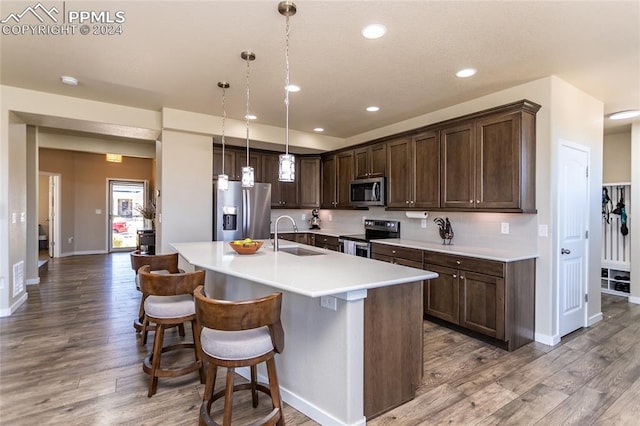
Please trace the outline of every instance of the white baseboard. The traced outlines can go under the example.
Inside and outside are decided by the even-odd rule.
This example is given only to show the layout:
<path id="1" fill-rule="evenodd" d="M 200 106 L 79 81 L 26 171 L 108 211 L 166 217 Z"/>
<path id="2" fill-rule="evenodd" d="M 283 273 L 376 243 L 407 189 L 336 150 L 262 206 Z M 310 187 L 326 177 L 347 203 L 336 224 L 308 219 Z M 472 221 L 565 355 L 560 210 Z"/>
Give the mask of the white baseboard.
<path id="1" fill-rule="evenodd" d="M 600 312 L 588 318 L 587 325 L 589 327 L 590 327 L 599 322 L 602 320 L 603 320 L 603 316 L 602 312 Z"/>
<path id="2" fill-rule="evenodd" d="M 640 304 L 640 297 L 633 296 L 629 296 L 628 299 L 629 302 L 632 303 L 636 304 Z"/>
<path id="3" fill-rule="evenodd" d="M 536 332 L 534 337 L 535 341 L 549 346 L 554 346 L 560 343 L 560 337 L 556 335 L 548 335 Z"/>
<path id="4" fill-rule="evenodd" d="M 26 302 L 28 298 L 28 294 L 25 292 L 18 300 L 8 308 L 2 309 L 0 309 L 0 317 L 7 317 L 17 310 L 20 306 Z"/>
<path id="5" fill-rule="evenodd" d="M 81 255 L 91 255 L 102 254 L 106 254 L 110 253 L 106 250 L 91 250 L 87 251 L 79 251 L 63 253 L 60 254 L 60 257 L 67 257 Z"/>
<path id="6" fill-rule="evenodd" d="M 298 395 L 290 391 L 286 388 L 280 385 L 281 396 L 283 401 L 308 417 L 324 426 L 366 426 L 366 417 L 363 417 L 357 421 L 352 423 L 345 423 L 340 421 L 330 414 L 316 406 L 307 400 L 302 398 Z M 250 371 L 248 367 L 245 367 L 236 369 L 236 373 L 248 380 L 250 380 Z M 262 374 L 258 372 L 258 381 L 268 383 L 268 378 Z"/>

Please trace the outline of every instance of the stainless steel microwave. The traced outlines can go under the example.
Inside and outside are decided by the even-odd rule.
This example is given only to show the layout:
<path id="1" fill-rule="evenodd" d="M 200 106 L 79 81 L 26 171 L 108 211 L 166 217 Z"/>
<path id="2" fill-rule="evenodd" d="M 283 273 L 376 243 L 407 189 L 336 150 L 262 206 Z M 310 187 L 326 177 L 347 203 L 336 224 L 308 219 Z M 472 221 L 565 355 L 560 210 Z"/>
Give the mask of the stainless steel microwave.
<path id="1" fill-rule="evenodd" d="M 385 177 L 378 177 L 380 178 L 360 179 L 354 180 L 350 182 L 349 193 L 349 201 L 352 206 L 385 206 Z"/>

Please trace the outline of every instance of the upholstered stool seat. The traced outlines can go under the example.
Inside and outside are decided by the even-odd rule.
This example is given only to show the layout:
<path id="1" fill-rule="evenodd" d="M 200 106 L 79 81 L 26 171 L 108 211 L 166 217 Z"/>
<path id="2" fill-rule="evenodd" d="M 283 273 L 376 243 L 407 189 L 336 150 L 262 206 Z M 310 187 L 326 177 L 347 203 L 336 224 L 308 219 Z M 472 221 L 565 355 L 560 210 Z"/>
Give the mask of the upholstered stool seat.
<path id="1" fill-rule="evenodd" d="M 206 297 L 203 286 L 199 286 L 194 292 L 196 307 L 196 315 L 201 332 L 200 341 L 203 359 L 209 363 L 203 400 L 200 410 L 199 425 L 219 425 L 211 417 L 211 408 L 214 401 L 224 397 L 223 426 L 231 425 L 233 402 L 233 392 L 241 390 L 251 390 L 253 408 L 258 406 L 258 391 L 270 396 L 272 409 L 267 415 L 252 424 L 257 425 L 284 425 L 284 417 L 275 362 L 275 353 L 281 353 L 284 347 L 284 333 L 280 318 L 282 293 L 276 293 L 258 299 L 245 301 L 224 301 Z M 250 367 L 251 379 L 249 383 L 234 384 L 235 367 Z M 217 371 L 218 367 L 227 368 L 225 389 L 214 392 Z M 266 362 L 269 385 L 257 381 L 257 364 Z"/>
<path id="2" fill-rule="evenodd" d="M 261 356 L 273 350 L 273 346 L 268 327 L 262 327 L 257 329 L 242 331 L 220 331 L 203 328 L 201 334 L 201 344 L 203 352 L 212 357 L 224 360 L 242 360 L 249 359 Z"/>
<path id="3" fill-rule="evenodd" d="M 175 377 L 198 371 L 200 382 L 204 384 L 204 373 L 203 364 L 200 353 L 200 328 L 197 323 L 193 295 L 194 288 L 203 284 L 205 275 L 204 271 L 198 271 L 190 273 L 160 274 L 151 274 L 150 265 L 139 268 L 140 284 L 144 299 L 145 322 L 154 323 L 156 327 L 152 352 L 143 361 L 143 371 L 150 375 L 148 394 L 149 398 L 156 393 L 158 377 Z M 163 345 L 165 329 L 183 324 L 185 322 L 191 322 L 194 340 L 190 342 L 183 342 L 167 346 Z M 163 353 L 190 348 L 194 354 L 194 361 L 186 364 L 170 368 L 162 366 L 161 358 Z M 184 338 L 184 328 L 181 334 Z"/>

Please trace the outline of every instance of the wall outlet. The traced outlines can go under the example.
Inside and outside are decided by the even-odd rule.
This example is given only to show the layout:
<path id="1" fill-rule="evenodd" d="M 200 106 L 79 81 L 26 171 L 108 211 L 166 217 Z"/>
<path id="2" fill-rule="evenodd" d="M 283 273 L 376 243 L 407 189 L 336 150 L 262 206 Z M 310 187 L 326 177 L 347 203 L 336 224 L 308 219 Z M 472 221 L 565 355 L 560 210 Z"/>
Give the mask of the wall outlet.
<path id="1" fill-rule="evenodd" d="M 17 222 L 17 214 L 14 212 L 12 212 L 11 216 L 11 220 L 12 224 L 16 224 Z"/>
<path id="2" fill-rule="evenodd" d="M 0 277 L 0 290 L 4 290 L 5 288 L 5 279 L 4 277 Z"/>
<path id="3" fill-rule="evenodd" d="M 421 219 L 421 225 L 420 223 L 421 228 L 427 228 L 427 220 L 425 219 Z"/>
<path id="4" fill-rule="evenodd" d="M 337 311 L 337 300 L 335 297 L 331 296 L 321 296 L 320 301 L 320 305 L 321 307 L 335 311 Z"/>
<path id="5" fill-rule="evenodd" d="M 68 243 L 71 244 L 73 243 L 74 237 L 72 236 L 71 235 L 68 239 Z"/>
<path id="6" fill-rule="evenodd" d="M 501 224 L 501 233 L 504 234 L 509 234 L 509 223 L 505 222 L 504 222 L 502 223 Z"/>
<path id="7" fill-rule="evenodd" d="M 102 214 L 102 210 L 100 209 L 95 209 L 95 214 L 98 215 Z"/>
<path id="8" fill-rule="evenodd" d="M 328 216 L 328 221 L 332 221 L 332 216 L 330 213 Z"/>
<path id="9" fill-rule="evenodd" d="M 20 222 L 22 223 L 26 222 L 26 214 L 25 212 L 21 212 L 20 215 Z"/>
<path id="10" fill-rule="evenodd" d="M 302 221 L 306 220 L 306 214 L 301 214 L 301 220 L 304 220 Z"/>

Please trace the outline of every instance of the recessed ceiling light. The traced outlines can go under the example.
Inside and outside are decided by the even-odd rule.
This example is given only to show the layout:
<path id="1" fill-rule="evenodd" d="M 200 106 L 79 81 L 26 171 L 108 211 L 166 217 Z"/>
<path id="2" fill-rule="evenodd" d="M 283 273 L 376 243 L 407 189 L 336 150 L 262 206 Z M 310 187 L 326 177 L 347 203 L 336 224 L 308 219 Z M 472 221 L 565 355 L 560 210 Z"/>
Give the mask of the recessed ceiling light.
<path id="1" fill-rule="evenodd" d="M 622 111 L 614 113 L 609 116 L 610 119 L 615 120 L 619 120 L 637 117 L 640 116 L 640 110 L 625 110 L 627 111 Z"/>
<path id="2" fill-rule="evenodd" d="M 247 114 L 249 115 L 245 115 L 245 119 L 252 120 L 256 120 L 257 118 L 258 117 L 252 114 Z"/>
<path id="3" fill-rule="evenodd" d="M 462 69 L 457 72 L 456 71 L 456 76 L 460 78 L 465 78 L 470 77 L 476 74 L 477 72 L 477 70 L 473 68 L 465 68 L 467 69 Z"/>
<path id="4" fill-rule="evenodd" d="M 286 87 L 286 89 L 290 92 L 298 92 L 300 91 L 300 87 L 294 84 L 291 84 Z"/>
<path id="5" fill-rule="evenodd" d="M 62 76 L 61 79 L 62 83 L 68 85 L 72 86 L 76 86 L 78 85 L 78 81 L 76 78 L 69 76 Z"/>
<path id="6" fill-rule="evenodd" d="M 323 132 L 324 130 L 325 129 L 321 127 L 317 127 L 313 129 L 316 132 Z"/>
<path id="7" fill-rule="evenodd" d="M 375 112 L 379 111 L 380 108 L 376 106 L 370 106 L 366 108 L 366 111 L 371 112 Z"/>
<path id="8" fill-rule="evenodd" d="M 361 30 L 361 34 L 364 38 L 369 39 L 377 39 L 383 37 L 386 33 L 387 30 L 385 26 L 381 24 L 371 24 L 366 26 Z"/>

